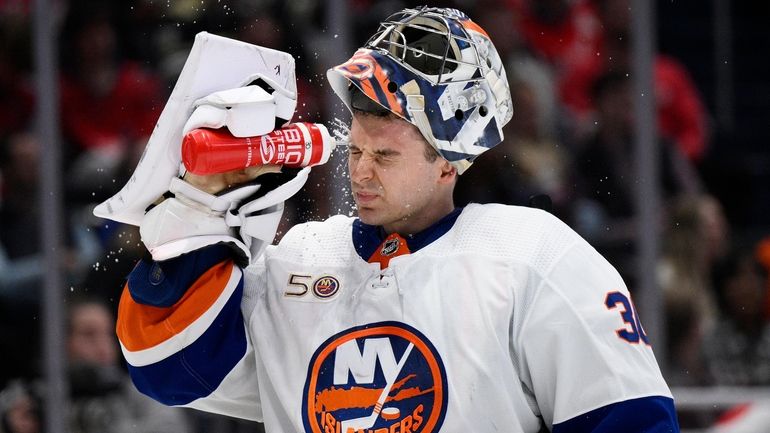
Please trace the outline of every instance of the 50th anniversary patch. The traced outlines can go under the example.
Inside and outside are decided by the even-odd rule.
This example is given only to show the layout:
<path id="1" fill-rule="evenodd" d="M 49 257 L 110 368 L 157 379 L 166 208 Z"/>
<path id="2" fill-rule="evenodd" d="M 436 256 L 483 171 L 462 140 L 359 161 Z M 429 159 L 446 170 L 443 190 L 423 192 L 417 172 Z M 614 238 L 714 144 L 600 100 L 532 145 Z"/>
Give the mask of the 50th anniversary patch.
<path id="1" fill-rule="evenodd" d="M 310 362 L 303 398 L 303 420 L 306 433 L 429 433 L 438 432 L 445 416 L 447 400 L 447 382 L 443 362 L 431 342 L 417 330 L 401 322 L 379 322 L 342 331 L 324 342 L 316 351 Z"/>

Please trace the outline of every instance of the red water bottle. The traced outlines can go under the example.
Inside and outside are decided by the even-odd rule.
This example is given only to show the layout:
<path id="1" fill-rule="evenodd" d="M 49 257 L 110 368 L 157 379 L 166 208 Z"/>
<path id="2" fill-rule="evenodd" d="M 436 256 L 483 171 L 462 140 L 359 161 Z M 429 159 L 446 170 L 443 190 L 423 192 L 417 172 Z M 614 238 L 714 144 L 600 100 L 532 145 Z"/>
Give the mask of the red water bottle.
<path id="1" fill-rule="evenodd" d="M 232 136 L 226 128 L 216 129 L 201 128 L 193 130 L 184 136 L 182 144 L 182 159 L 186 169 L 192 173 L 199 175 L 206 175 L 242 169 L 253 166 L 272 164 L 290 167 L 302 167 L 319 165 L 327 162 L 335 143 L 324 125 L 312 123 L 301 122 L 289 124 L 262 136 L 240 138 Z"/>

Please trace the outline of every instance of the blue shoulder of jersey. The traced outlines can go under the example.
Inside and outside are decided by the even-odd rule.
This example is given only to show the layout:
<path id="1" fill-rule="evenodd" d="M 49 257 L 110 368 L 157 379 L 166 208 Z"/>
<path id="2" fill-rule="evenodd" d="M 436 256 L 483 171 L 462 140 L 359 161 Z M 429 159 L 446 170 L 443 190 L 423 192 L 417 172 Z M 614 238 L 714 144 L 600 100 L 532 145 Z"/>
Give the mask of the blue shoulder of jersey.
<path id="1" fill-rule="evenodd" d="M 594 410 L 553 426 L 552 433 L 615 433 L 619 432 L 630 433 L 680 433 L 674 403 L 670 397 L 654 396 L 629 400 L 608 405 Z"/>
<path id="2" fill-rule="evenodd" d="M 130 296 L 121 300 L 121 313 L 118 318 L 118 334 L 125 346 L 124 352 L 140 353 L 150 348 L 167 352 L 161 359 L 133 364 L 129 359 L 128 370 L 137 390 L 167 405 L 183 405 L 208 396 L 218 388 L 224 379 L 241 360 L 247 352 L 247 337 L 240 306 L 243 290 L 243 278 L 233 279 L 232 272 L 241 273 L 233 269 L 232 251 L 229 247 L 219 244 L 200 249 L 169 260 L 158 262 L 148 259 L 141 260 L 129 275 L 127 287 Z M 204 331 L 191 325 L 191 319 L 207 322 Z M 217 310 L 215 317 L 201 318 L 213 308 Z M 191 340 L 189 344 L 174 342 L 175 337 L 178 341 Z M 162 321 L 174 325 L 155 326 Z"/>
<path id="3" fill-rule="evenodd" d="M 222 244 L 217 244 L 194 251 L 166 261 L 160 262 L 144 259 L 140 260 L 128 278 L 128 288 L 133 299 L 138 303 L 158 307 L 169 307 L 175 304 L 185 293 L 190 286 L 204 273 L 217 264 L 232 257 L 232 251 L 229 247 Z"/>

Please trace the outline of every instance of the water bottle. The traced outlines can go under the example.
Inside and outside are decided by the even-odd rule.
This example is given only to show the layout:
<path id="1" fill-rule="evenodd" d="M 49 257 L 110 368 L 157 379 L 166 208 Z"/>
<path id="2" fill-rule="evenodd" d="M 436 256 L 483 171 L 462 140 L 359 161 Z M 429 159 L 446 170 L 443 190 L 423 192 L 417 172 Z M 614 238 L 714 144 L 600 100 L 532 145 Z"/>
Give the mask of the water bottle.
<path id="1" fill-rule="evenodd" d="M 201 128 L 193 130 L 184 136 L 182 144 L 182 160 L 186 169 L 193 174 L 206 175 L 242 169 L 254 166 L 271 164 L 297 168 L 325 164 L 328 160 L 332 150 L 336 143 L 323 124 L 300 122 L 289 124 L 262 136 L 241 138 L 232 136 L 226 128 L 216 129 Z"/>

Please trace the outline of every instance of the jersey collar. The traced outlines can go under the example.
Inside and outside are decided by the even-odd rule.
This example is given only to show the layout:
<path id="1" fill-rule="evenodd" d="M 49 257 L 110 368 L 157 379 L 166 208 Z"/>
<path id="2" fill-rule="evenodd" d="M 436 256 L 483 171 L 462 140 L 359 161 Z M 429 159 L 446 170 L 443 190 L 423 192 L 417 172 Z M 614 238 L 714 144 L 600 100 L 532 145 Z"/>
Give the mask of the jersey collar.
<path id="1" fill-rule="evenodd" d="M 432 225 L 419 233 L 412 235 L 402 236 L 396 233 L 388 234 L 379 226 L 368 225 L 357 219 L 352 223 L 352 236 L 353 244 L 359 256 L 367 262 L 379 262 L 382 269 L 387 267 L 390 259 L 400 255 L 413 253 L 428 245 L 446 233 L 455 223 L 463 208 L 455 208 L 454 210 Z"/>

